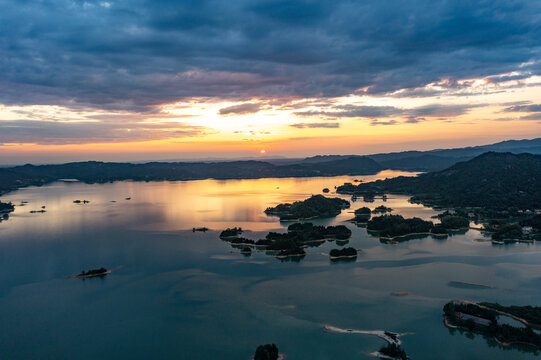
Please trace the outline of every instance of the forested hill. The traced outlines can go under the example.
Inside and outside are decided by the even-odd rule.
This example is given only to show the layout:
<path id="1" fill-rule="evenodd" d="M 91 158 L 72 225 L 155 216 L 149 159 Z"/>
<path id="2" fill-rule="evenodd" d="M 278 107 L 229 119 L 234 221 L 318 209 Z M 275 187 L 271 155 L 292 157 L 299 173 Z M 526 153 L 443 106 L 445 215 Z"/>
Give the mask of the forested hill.
<path id="1" fill-rule="evenodd" d="M 100 183 L 121 180 L 150 181 L 167 180 L 188 180 L 214 178 L 219 179 L 245 179 L 279 177 L 301 177 L 374 174 L 384 169 L 374 160 L 364 157 L 353 157 L 321 162 L 314 164 L 277 165 L 266 162 L 260 161 L 241 161 L 208 163 L 204 162 L 197 163 L 183 162 L 152 162 L 143 164 L 92 162 L 81 162 L 58 165 L 27 165 L 8 168 L 0 168 L 0 194 L 26 186 L 46 184 L 61 179 L 75 179 L 89 183 Z"/>
<path id="2" fill-rule="evenodd" d="M 348 184 L 338 187 L 337 191 L 341 193 L 355 193 L 359 194 L 374 193 L 401 193 L 413 195 L 414 199 L 429 205 L 460 207 L 482 207 L 496 209 L 515 207 L 519 209 L 541 209 L 541 155 L 502 153 L 488 152 L 468 161 L 458 163 L 444 170 L 423 174 L 417 177 L 401 177 L 356 185 Z"/>

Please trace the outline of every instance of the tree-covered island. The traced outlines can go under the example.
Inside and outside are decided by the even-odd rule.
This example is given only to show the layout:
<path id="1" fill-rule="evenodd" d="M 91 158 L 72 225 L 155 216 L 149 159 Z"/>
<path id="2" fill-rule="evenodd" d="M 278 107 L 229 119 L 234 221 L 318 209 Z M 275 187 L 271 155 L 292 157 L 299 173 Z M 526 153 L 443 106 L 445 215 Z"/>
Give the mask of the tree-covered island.
<path id="1" fill-rule="evenodd" d="M 274 207 L 270 207 L 265 210 L 266 215 L 272 215 L 279 216 L 281 221 L 288 221 L 307 219 L 333 217 L 339 215 L 343 209 L 349 208 L 351 204 L 347 201 L 339 198 L 331 198 L 320 195 L 314 195 L 303 201 L 298 201 L 291 204 L 290 203 L 280 204 Z"/>
<path id="2" fill-rule="evenodd" d="M 370 219 L 371 215 L 372 212 L 370 208 L 366 207 L 362 207 L 360 208 L 355 210 L 354 213 L 355 217 L 352 221 L 356 223 L 365 223 Z"/>
<path id="3" fill-rule="evenodd" d="M 357 258 L 358 252 L 356 249 L 352 247 L 347 247 L 349 248 L 336 249 L 332 249 L 329 254 L 330 260 L 349 259 Z"/>
<path id="4" fill-rule="evenodd" d="M 256 241 L 237 236 L 232 236 L 235 228 L 225 230 L 226 237 L 220 236 L 223 240 L 228 242 L 233 246 L 242 248 L 253 247 L 265 250 L 268 254 L 273 255 L 279 258 L 298 257 L 303 257 L 306 253 L 304 249 L 309 246 L 316 246 L 326 241 L 333 240 L 345 240 L 351 237 L 351 231 L 345 225 L 331 226 L 317 226 L 310 223 L 297 223 L 289 225 L 287 233 L 269 232 L 264 239 L 260 239 Z"/>
<path id="5" fill-rule="evenodd" d="M 442 217 L 440 223 L 435 224 L 431 221 L 427 221 L 416 217 L 412 218 L 405 218 L 400 215 L 382 215 L 370 219 L 367 223 L 367 230 L 372 233 L 376 234 L 383 240 L 405 240 L 409 237 L 415 235 L 447 236 L 451 232 L 465 227 L 468 228 L 469 224 L 469 220 L 458 216 L 446 216 Z"/>
<path id="6" fill-rule="evenodd" d="M 410 359 L 408 355 L 406 353 L 401 347 L 401 346 L 394 343 L 388 343 L 388 344 L 384 346 L 378 351 L 378 355 L 384 355 L 379 357 L 386 359 L 401 360 L 406 360 Z"/>
<path id="7" fill-rule="evenodd" d="M 0 222 L 4 220 L 8 220 L 9 218 L 9 213 L 14 211 L 14 206 L 11 202 L 5 203 L 0 201 Z"/>
<path id="8" fill-rule="evenodd" d="M 227 228 L 227 229 L 222 231 L 219 236 L 223 239 L 231 238 L 235 238 L 239 237 L 242 232 L 243 232 L 242 228 L 238 227 L 239 228 L 236 227 L 232 228 Z"/>
<path id="9" fill-rule="evenodd" d="M 14 206 L 11 202 L 5 203 L 0 201 L 0 213 L 8 213 L 14 211 Z"/>
<path id="10" fill-rule="evenodd" d="M 378 214 L 384 214 L 388 212 L 392 212 L 393 209 L 385 206 L 383 205 L 376 207 L 373 211 L 373 213 Z"/>
<path id="11" fill-rule="evenodd" d="M 253 360 L 277 360 L 283 357 L 279 354 L 278 347 L 274 344 L 264 344 L 266 345 L 261 345 L 256 348 L 256 351 L 253 357 Z"/>

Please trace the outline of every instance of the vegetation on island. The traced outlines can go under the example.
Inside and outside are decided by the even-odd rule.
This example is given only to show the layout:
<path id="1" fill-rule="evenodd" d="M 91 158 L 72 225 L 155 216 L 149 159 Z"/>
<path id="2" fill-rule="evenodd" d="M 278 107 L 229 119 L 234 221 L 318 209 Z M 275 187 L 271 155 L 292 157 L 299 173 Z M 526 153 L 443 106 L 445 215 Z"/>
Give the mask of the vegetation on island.
<path id="1" fill-rule="evenodd" d="M 362 195 L 367 193 L 371 194 L 396 193 L 413 195 L 412 201 L 422 203 L 429 206 L 452 207 L 456 208 L 471 207 L 481 207 L 487 209 L 506 209 L 514 207 L 521 209 L 536 209 L 541 208 L 541 188 L 537 182 L 541 176 L 541 156 L 529 154 L 519 154 L 487 152 L 471 160 L 458 163 L 444 170 L 422 174 L 416 177 L 400 177 L 355 185 L 351 184 L 345 184 L 337 188 L 337 193 Z"/>
<path id="2" fill-rule="evenodd" d="M 227 229 L 222 231 L 219 236 L 221 238 L 238 237 L 243 232 L 242 228 L 238 227 L 239 228 L 236 227 L 232 228 L 227 228 Z"/>
<path id="3" fill-rule="evenodd" d="M 234 237 L 232 236 L 229 242 L 230 242 L 231 245 L 239 246 L 246 245 L 255 245 L 255 241 L 253 240 L 242 237 Z"/>
<path id="4" fill-rule="evenodd" d="M 5 203 L 0 201 L 0 214 L 7 213 L 14 211 L 14 206 L 11 202 Z"/>
<path id="5" fill-rule="evenodd" d="M 371 215 L 371 209 L 367 207 L 363 207 L 359 208 L 354 211 L 355 216 L 353 220 L 355 222 L 364 223 L 368 221 L 370 219 Z"/>
<path id="6" fill-rule="evenodd" d="M 265 210 L 266 215 L 275 215 L 280 217 L 280 220 L 293 220 L 317 218 L 333 217 L 339 215 L 343 209 L 349 208 L 350 204 L 348 201 L 338 198 L 329 198 L 322 195 L 314 195 L 303 201 L 298 201 L 291 204 L 290 203 L 280 204 L 274 207 L 270 207 Z"/>
<path id="7" fill-rule="evenodd" d="M 538 180 L 541 176 L 541 155 L 488 152 L 468 161 L 458 163 L 445 170 L 423 174 L 416 177 L 401 177 L 360 184 L 345 183 L 337 188 L 337 193 L 372 197 L 388 193 L 407 194 L 411 196 L 410 201 L 437 208 L 454 208 L 439 215 L 440 224 L 435 224 L 431 232 L 435 235 L 444 235 L 454 230 L 469 228 L 469 222 L 482 223 L 484 229 L 491 234 L 494 243 L 501 243 L 519 241 L 532 241 L 541 239 L 541 188 Z"/>
<path id="8" fill-rule="evenodd" d="M 518 317 L 525 320 L 530 323 L 534 324 L 538 327 L 541 327 L 541 307 L 537 306 L 504 306 L 497 303 L 485 302 L 481 302 L 480 305 L 487 307 L 510 314 Z"/>
<path id="9" fill-rule="evenodd" d="M 441 225 L 444 229 L 449 230 L 457 230 L 467 228 L 469 228 L 470 223 L 468 219 L 468 218 L 462 216 L 452 215 L 447 215 L 440 218 Z"/>
<path id="10" fill-rule="evenodd" d="M 358 253 L 356 249 L 352 247 L 347 247 L 349 248 L 336 249 L 332 249 L 328 255 L 332 258 L 349 258 L 356 257 Z"/>
<path id="11" fill-rule="evenodd" d="M 277 360 L 279 357 L 279 352 L 277 346 L 274 344 L 264 344 L 266 345 L 261 345 L 256 348 L 256 351 L 254 355 L 253 360 Z"/>
<path id="12" fill-rule="evenodd" d="M 524 227 L 532 227 L 532 229 L 537 231 L 541 231 L 541 214 L 537 214 L 533 216 L 525 219 L 523 219 L 520 223 L 520 225 Z"/>
<path id="13" fill-rule="evenodd" d="M 318 226 L 311 223 L 295 223 L 290 225 L 286 233 L 269 232 L 264 239 L 260 239 L 256 241 L 238 236 L 240 228 L 236 228 L 224 230 L 221 235 L 225 233 L 227 236 L 219 236 L 224 240 L 228 242 L 233 246 L 242 246 L 244 250 L 247 247 L 254 247 L 263 248 L 267 251 L 280 258 L 297 256 L 300 257 L 306 254 L 304 247 L 318 245 L 328 240 L 345 240 L 351 237 L 351 231 L 345 225 L 331 226 Z"/>
<path id="14" fill-rule="evenodd" d="M 441 222 L 435 224 L 431 221 L 426 221 L 417 217 L 411 218 L 405 218 L 400 215 L 381 215 L 383 216 L 374 217 L 367 222 L 367 229 L 372 232 L 376 232 L 381 238 L 386 238 L 405 237 L 409 235 L 424 234 L 431 234 L 436 236 L 447 235 L 451 231 L 469 227 L 469 219 L 459 216 L 453 216 L 447 215 L 440 218 Z"/>
<path id="15" fill-rule="evenodd" d="M 388 212 L 392 212 L 393 209 L 385 206 L 383 205 L 376 207 L 373 211 L 373 213 L 377 214 L 379 213 L 384 214 Z"/>
<path id="16" fill-rule="evenodd" d="M 331 191 L 327 188 L 323 188 L 322 192 L 324 193 L 328 193 Z"/>
<path id="17" fill-rule="evenodd" d="M 497 310 L 512 314 L 521 314 L 538 319 L 539 315 L 539 309 L 531 307 L 523 307 L 519 306 L 505 307 L 498 304 L 487 303 L 475 304 L 477 303 L 449 302 L 443 308 L 445 323 L 448 327 L 455 327 L 496 339 L 498 343 L 504 346 L 509 346 L 515 344 L 522 344 L 529 345 L 538 349 L 541 348 L 541 334 L 537 333 L 529 326 L 512 326 L 501 322 L 501 314 Z"/>
<path id="18" fill-rule="evenodd" d="M 434 225 L 431 221 L 426 221 L 416 217 L 408 219 L 403 218 L 401 215 L 384 215 L 375 217 L 368 221 L 367 228 L 370 231 L 377 232 L 380 237 L 391 238 L 415 234 L 426 233 L 430 232 Z"/>
<path id="19" fill-rule="evenodd" d="M 512 241 L 516 241 L 522 239 L 523 235 L 522 227 L 517 224 L 505 224 L 496 229 L 494 233 L 491 234 L 492 240 L 499 241 L 507 242 Z"/>
<path id="20" fill-rule="evenodd" d="M 388 357 L 395 359 L 404 360 L 408 360 L 409 358 L 404 350 L 398 345 L 394 343 L 388 343 L 387 345 L 380 348 L 379 353 Z"/>

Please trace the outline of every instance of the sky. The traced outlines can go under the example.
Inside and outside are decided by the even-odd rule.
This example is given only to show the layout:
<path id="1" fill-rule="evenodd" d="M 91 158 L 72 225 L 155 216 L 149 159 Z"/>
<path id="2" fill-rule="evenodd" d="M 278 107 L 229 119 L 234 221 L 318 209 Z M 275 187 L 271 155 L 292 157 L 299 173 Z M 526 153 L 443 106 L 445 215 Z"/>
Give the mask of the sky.
<path id="1" fill-rule="evenodd" d="M 298 157 L 320 154 L 361 154 L 408 150 L 422 150 L 486 144 L 504 140 L 541 137 L 541 2 L 537 0 L 446 1 L 434 0 L 298 1 L 208 0 L 87 0 L 0 0 L 0 164 L 51 163 L 85 160 L 120 161 L 283 156 Z"/>

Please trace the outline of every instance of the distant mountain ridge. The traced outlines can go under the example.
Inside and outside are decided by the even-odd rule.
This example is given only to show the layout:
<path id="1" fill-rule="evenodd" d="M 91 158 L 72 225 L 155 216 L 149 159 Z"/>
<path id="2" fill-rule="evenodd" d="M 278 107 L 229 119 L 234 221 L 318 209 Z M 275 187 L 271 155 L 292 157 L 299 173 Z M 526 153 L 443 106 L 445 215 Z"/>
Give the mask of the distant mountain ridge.
<path id="1" fill-rule="evenodd" d="M 311 164 L 277 165 L 261 161 L 241 161 L 206 163 L 172 163 L 154 162 L 139 164 L 128 163 L 84 162 L 71 163 L 56 165 L 27 165 L 8 168 L 0 168 L 0 194 L 26 186 L 38 186 L 62 179 L 76 179 L 89 183 L 100 183 L 123 180 L 146 181 L 173 180 L 192 180 L 213 178 L 218 179 L 246 179 L 280 177 L 303 177 L 374 174 L 384 169 L 375 161 L 366 157 L 355 157 Z"/>
<path id="2" fill-rule="evenodd" d="M 352 155 L 321 155 L 304 159 L 281 159 L 265 161 L 250 160 L 238 161 L 203 162 L 159 162 L 137 163 L 119 163 L 90 161 L 53 165 L 28 165 L 0 168 L 0 194 L 30 185 L 38 186 L 62 179 L 76 179 L 89 183 L 99 183 L 126 180 L 142 181 L 214 179 L 246 179 L 280 177 L 303 177 L 374 174 L 385 169 L 391 169 L 413 171 L 435 171 L 450 167 L 460 162 L 469 160 L 483 152 L 505 149 L 511 153 L 528 151 L 533 154 L 541 154 L 541 138 L 529 140 L 511 140 L 495 144 L 457 149 L 442 149 L 422 152 L 418 151 L 409 151 L 398 153 L 378 154 L 366 156 Z"/>
<path id="3" fill-rule="evenodd" d="M 408 151 L 367 155 L 365 156 L 378 162 L 382 167 L 395 170 L 416 171 L 432 171 L 441 170 L 461 161 L 465 161 L 473 158 L 483 153 L 491 151 L 496 152 L 524 153 L 541 154 L 541 138 L 517 140 L 504 141 L 493 144 L 461 148 L 447 149 L 438 149 L 426 151 Z M 304 159 L 303 162 L 310 163 L 315 163 L 323 161 L 337 160 L 341 158 L 351 158 L 359 155 L 319 155 Z"/>

